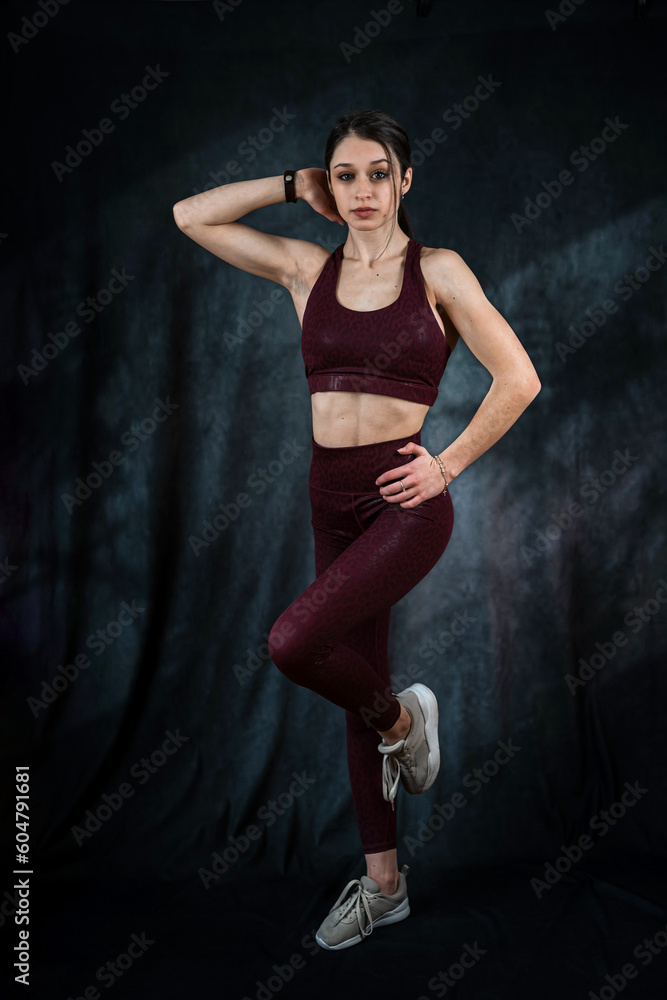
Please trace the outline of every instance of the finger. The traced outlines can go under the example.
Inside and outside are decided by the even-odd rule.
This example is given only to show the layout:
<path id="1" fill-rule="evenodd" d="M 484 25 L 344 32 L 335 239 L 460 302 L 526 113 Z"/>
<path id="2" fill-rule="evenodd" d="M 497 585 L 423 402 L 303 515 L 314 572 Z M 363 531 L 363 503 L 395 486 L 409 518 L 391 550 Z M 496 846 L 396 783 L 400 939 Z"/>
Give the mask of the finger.
<path id="1" fill-rule="evenodd" d="M 406 465 L 389 470 L 376 479 L 375 485 L 378 486 L 391 480 L 395 480 L 403 478 L 412 472 L 411 463 L 406 464 Z"/>
<path id="2" fill-rule="evenodd" d="M 421 493 L 418 486 L 413 487 L 414 491 L 411 496 L 401 499 L 401 506 L 410 507 L 415 507 L 422 503 L 425 498 Z"/>
<path id="3" fill-rule="evenodd" d="M 417 505 L 420 501 L 418 495 L 419 494 L 407 495 L 402 492 L 394 496 L 394 502 L 403 507 Z"/>
<path id="4" fill-rule="evenodd" d="M 393 502 L 403 502 L 414 497 L 416 494 L 411 491 L 417 487 L 412 487 L 406 484 L 405 491 L 399 485 L 397 489 L 390 494 L 383 494 L 384 498 Z"/>
<path id="5" fill-rule="evenodd" d="M 421 498 L 415 496 L 411 501 L 399 504 L 404 508 L 409 509 L 418 506 L 421 502 Z"/>
<path id="6" fill-rule="evenodd" d="M 384 489 L 391 491 L 388 493 L 383 493 L 383 497 L 394 497 L 403 494 L 403 497 L 413 488 L 410 486 L 403 480 L 405 486 L 404 490 L 400 483 L 392 483 Z"/>
<path id="7" fill-rule="evenodd" d="M 389 470 L 376 479 L 375 485 L 381 485 L 389 480 L 402 478 L 412 471 L 412 460 L 408 464 Z M 423 452 L 425 454 L 429 454 L 424 447 L 413 442 L 407 442 L 409 443 L 396 451 L 401 451 L 405 448 L 409 448 L 412 444 L 418 450 L 410 453 L 413 458 L 420 457 L 419 452 Z"/>
<path id="8" fill-rule="evenodd" d="M 386 487 L 380 487 L 380 491 L 383 496 L 392 496 L 398 493 L 402 493 L 403 491 L 400 481 L 398 481 L 389 483 Z M 405 478 L 402 481 L 405 487 L 405 491 L 412 489 L 412 485 L 408 484 Z"/>

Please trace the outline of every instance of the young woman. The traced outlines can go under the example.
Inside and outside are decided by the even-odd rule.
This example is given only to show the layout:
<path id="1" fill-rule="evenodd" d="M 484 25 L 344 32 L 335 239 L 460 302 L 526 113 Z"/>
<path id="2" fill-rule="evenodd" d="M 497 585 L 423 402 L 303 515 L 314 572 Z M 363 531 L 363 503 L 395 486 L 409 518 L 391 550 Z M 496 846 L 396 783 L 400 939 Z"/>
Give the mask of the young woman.
<path id="1" fill-rule="evenodd" d="M 276 620 L 268 637 L 271 660 L 289 679 L 318 693 L 346 711 L 348 769 L 367 873 L 347 884 L 316 933 L 320 946 L 337 951 L 362 941 L 377 926 L 404 919 L 410 913 L 406 886 L 407 864 L 398 872 L 395 799 L 399 782 L 407 793 L 420 794 L 433 785 L 439 766 L 437 701 L 431 689 L 417 682 L 396 695 L 391 690 L 387 650 L 390 609 L 426 575 L 443 554 L 453 528 L 453 505 L 447 486 L 509 429 L 541 389 L 536 370 L 511 328 L 486 297 L 473 273 L 454 249 L 427 248 L 416 241 L 402 201 L 413 183 L 407 133 L 391 115 L 366 109 L 340 117 L 327 139 L 323 168 L 307 168 L 258 179 L 232 182 L 174 204 L 175 223 L 194 241 L 232 265 L 283 285 L 290 291 L 302 328 L 302 349 L 312 406 L 312 455 L 309 484 L 317 578 Z M 436 397 L 445 365 L 460 336 L 493 377 L 491 387 L 467 428 L 436 456 L 419 443 L 424 418 Z M 258 232 L 236 220 L 260 207 L 300 199 L 331 221 L 348 225 L 347 237 L 332 254 L 316 243 Z"/>

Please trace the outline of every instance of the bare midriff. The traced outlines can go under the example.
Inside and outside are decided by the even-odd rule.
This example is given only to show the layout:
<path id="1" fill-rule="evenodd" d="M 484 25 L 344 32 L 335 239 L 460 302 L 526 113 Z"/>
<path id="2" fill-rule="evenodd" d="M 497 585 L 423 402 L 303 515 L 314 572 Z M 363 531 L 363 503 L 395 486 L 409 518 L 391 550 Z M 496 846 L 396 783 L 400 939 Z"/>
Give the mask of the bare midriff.
<path id="1" fill-rule="evenodd" d="M 422 427 L 430 405 L 381 394 L 337 390 L 333 391 L 319 391 L 311 394 L 313 439 L 324 447 L 342 447 L 368 444 L 411 436 Z M 307 280 L 297 281 L 290 289 L 298 317 L 301 324 L 309 294 L 327 258 L 327 254 L 319 250 L 309 270 Z M 352 272 L 345 295 L 349 308 L 359 312 L 368 296 L 366 274 Z M 425 283 L 428 298 L 436 319 L 452 349 L 458 338 L 458 333 L 444 311 L 437 306 L 434 294 Z M 403 279 L 403 263 L 396 263 L 396 273 L 387 276 L 385 287 L 388 302 L 375 300 L 374 304 L 380 309 L 395 300 Z M 425 247 L 422 259 L 429 254 Z M 337 293 L 340 299 L 340 281 Z"/>
<path id="2" fill-rule="evenodd" d="M 430 406 L 408 400 L 372 393 L 352 392 L 336 390 L 316 392 L 311 395 L 313 435 L 314 440 L 324 447 L 342 447 L 368 444 L 410 436 L 421 428 Z"/>

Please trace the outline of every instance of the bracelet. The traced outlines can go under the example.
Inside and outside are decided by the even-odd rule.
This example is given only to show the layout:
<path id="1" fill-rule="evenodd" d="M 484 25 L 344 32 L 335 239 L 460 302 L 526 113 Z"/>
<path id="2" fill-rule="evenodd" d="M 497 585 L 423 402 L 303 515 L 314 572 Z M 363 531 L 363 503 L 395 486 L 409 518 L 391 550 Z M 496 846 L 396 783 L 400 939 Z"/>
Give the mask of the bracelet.
<path id="1" fill-rule="evenodd" d="M 295 187 L 295 177 L 296 171 L 292 170 L 286 170 L 284 173 L 285 195 L 285 202 L 297 203 Z"/>
<path id="2" fill-rule="evenodd" d="M 443 491 L 443 495 L 447 493 L 447 489 L 449 484 L 446 475 L 445 470 L 438 454 L 433 457 L 435 457 L 440 467 L 443 477 L 445 481 L 445 487 Z"/>

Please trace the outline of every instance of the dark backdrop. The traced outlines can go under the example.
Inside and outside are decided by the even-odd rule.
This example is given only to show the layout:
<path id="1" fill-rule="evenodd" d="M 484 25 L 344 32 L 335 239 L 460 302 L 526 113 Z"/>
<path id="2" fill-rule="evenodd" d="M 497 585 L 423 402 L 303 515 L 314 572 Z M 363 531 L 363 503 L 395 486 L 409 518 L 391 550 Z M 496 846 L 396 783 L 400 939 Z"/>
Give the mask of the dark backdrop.
<path id="1" fill-rule="evenodd" d="M 8 172 L 0 248 L 3 264 L 2 642 L 4 653 L 4 787 L 11 804 L 16 766 L 30 765 L 30 951 L 32 997 L 124 996 L 145 998 L 402 996 L 515 997 L 658 997 L 667 978 L 665 881 L 665 553 L 662 347 L 665 331 L 665 3 L 653 2 L 642 20 L 629 2 L 436 2 L 429 17 L 417 17 L 415 3 L 257 2 L 51 3 L 3 7 L 3 60 L 12 92 L 3 159 Z M 215 184 L 321 165 L 327 130 L 353 107 L 377 107 L 398 117 L 411 135 L 415 170 L 407 204 L 420 242 L 457 250 L 525 345 L 542 381 L 542 392 L 506 436 L 453 483 L 455 532 L 439 565 L 392 611 L 392 676 L 424 680 L 439 696 L 443 763 L 434 789 L 420 798 L 399 797 L 399 864 L 410 863 L 411 918 L 345 953 L 321 953 L 311 936 L 347 880 L 364 872 L 348 781 L 342 711 L 285 679 L 269 660 L 266 639 L 274 619 L 315 577 L 307 488 L 311 422 L 296 313 L 285 289 L 223 263 L 178 232 L 172 203 Z M 423 429 L 423 445 L 439 452 L 464 429 L 490 386 L 490 376 L 460 340 Z M 301 203 L 268 207 L 243 218 L 253 227 L 337 246 L 347 234 Z M 0 934 L 17 944 L 13 809 L 9 805 Z M 458 982 L 465 946 L 478 956 Z M 106 969 L 131 943 L 135 957 Z"/>

